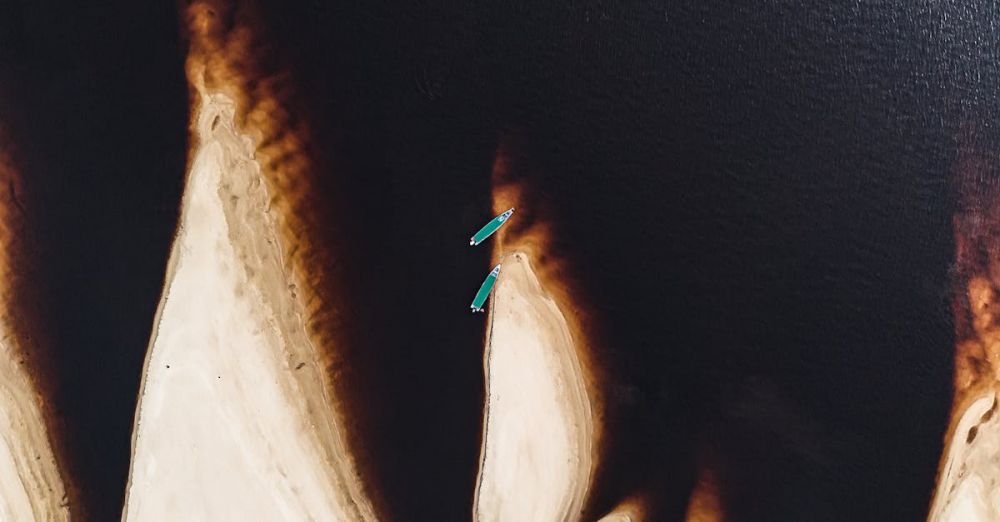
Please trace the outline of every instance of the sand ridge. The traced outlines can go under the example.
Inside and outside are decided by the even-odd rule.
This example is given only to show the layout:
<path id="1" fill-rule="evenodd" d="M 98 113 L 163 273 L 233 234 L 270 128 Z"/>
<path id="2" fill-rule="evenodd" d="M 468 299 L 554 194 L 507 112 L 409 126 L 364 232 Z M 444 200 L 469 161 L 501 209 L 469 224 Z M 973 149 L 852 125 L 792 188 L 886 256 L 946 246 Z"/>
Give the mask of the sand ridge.
<path id="1" fill-rule="evenodd" d="M 491 299 L 484 364 L 487 392 L 481 462 L 475 498 L 474 519 L 481 521 L 512 520 L 577 520 L 582 510 L 593 473 L 594 417 L 581 366 L 566 317 L 550 294 L 545 291 L 536 275 L 526 252 L 516 251 L 503 257 L 500 275 Z"/>
<path id="2" fill-rule="evenodd" d="M 997 392 L 989 391 L 970 400 L 954 429 L 950 444 L 946 449 L 936 495 L 932 504 L 928 520 L 935 522 L 985 521 L 1000 520 L 1000 490 L 996 487 L 1000 479 L 1000 417 L 997 413 Z"/>
<path id="3" fill-rule="evenodd" d="M 375 520 L 374 510 L 364 494 L 339 430 L 332 398 L 327 394 L 303 320 L 295 278 L 283 264 L 283 244 L 269 211 L 269 196 L 254 154 L 254 141 L 234 128 L 235 103 L 222 94 L 203 94 L 197 122 L 199 145 L 188 175 L 179 228 L 146 362 L 133 439 L 133 456 L 123 520 Z"/>
<path id="4" fill-rule="evenodd" d="M 41 399 L 35 392 L 28 376 L 18 362 L 21 358 L 11 344 L 13 337 L 4 333 L 0 342 L 0 520 L 9 521 L 32 520 L 43 521 L 70 520 L 67 495 L 48 436 L 40 406 Z"/>
<path id="5" fill-rule="evenodd" d="M 37 358 L 41 348 L 47 346 L 37 326 L 37 311 L 30 303 L 38 289 L 31 269 L 32 261 L 23 249 L 26 226 L 23 209 L 16 196 L 21 178 L 8 137 L 0 127 L 0 176 L 8 186 L 0 200 L 0 521 L 36 520 L 57 521 L 68 520 L 76 514 L 70 512 L 71 491 L 68 476 L 63 476 L 55 445 L 57 441 L 49 432 L 52 413 L 36 385 L 48 368 Z"/>

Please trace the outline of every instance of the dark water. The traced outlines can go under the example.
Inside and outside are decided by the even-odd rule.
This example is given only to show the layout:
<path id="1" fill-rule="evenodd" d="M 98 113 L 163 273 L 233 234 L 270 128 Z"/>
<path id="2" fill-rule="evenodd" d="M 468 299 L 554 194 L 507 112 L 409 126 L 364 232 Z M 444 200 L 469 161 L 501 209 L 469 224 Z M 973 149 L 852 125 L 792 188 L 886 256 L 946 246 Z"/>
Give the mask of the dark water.
<path id="1" fill-rule="evenodd" d="M 949 308 L 953 169 L 961 126 L 995 127 L 998 52 L 997 11 L 977 4 L 891 2 L 813 7 L 788 1 L 745 7 L 689 2 L 575 2 L 487 5 L 374 3 L 365 7 L 317 1 L 263 6 L 272 53 L 291 71 L 299 106 L 312 127 L 321 200 L 329 202 L 350 278 L 352 361 L 359 375 L 353 403 L 366 463 L 394 520 L 462 520 L 470 514 L 483 392 L 481 360 L 482 321 L 464 308 L 488 267 L 488 251 L 466 246 L 469 234 L 489 216 L 489 173 L 499 140 L 514 137 L 531 200 L 555 228 L 555 253 L 570 262 L 572 284 L 597 320 L 596 356 L 607 373 L 608 439 L 589 512 L 600 515 L 632 491 L 649 494 L 655 521 L 680 519 L 699 464 L 714 465 L 730 520 L 917 520 L 929 501 L 950 399 L 953 337 Z M 174 5 L 139 7 L 126 2 L 68 9 L 55 3 L 0 1 L 0 117 L 25 151 L 26 174 L 41 250 L 61 385 L 54 391 L 85 498 L 95 520 L 113 519 L 122 499 L 135 392 L 176 215 L 186 149 L 187 103 Z"/>

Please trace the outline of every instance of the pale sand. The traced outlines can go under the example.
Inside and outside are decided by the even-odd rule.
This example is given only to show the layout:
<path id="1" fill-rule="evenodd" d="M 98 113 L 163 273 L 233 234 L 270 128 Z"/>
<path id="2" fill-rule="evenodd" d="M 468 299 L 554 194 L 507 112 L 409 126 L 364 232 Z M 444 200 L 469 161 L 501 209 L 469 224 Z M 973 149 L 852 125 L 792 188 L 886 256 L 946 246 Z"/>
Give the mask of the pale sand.
<path id="1" fill-rule="evenodd" d="M 957 522 L 1000 521 L 1000 448 L 1000 413 L 995 392 L 991 391 L 972 400 L 960 418 L 951 438 L 950 448 L 946 448 L 946 456 L 940 477 L 936 496 L 930 510 L 929 521 L 934 522 Z M 974 435 L 969 434 L 974 427 Z"/>
<path id="2" fill-rule="evenodd" d="M 0 412 L 0 521 L 62 521 L 71 519 L 67 487 L 58 465 L 45 417 L 43 399 L 39 394 L 24 356 L 33 353 L 40 347 L 21 343 L 32 343 L 31 325 L 16 323 L 29 315 L 9 307 L 16 306 L 16 278 L 25 276 L 18 270 L 24 260 L 15 249 L 23 241 L 24 226 L 20 212 L 15 210 L 10 198 L 0 198 Z M 20 178 L 17 170 L 6 149 L 7 143 L 0 138 L 0 175 L 9 185 L 12 196 Z"/>
<path id="3" fill-rule="evenodd" d="M 0 521 L 41 521 L 70 519 L 65 490 L 48 436 L 38 398 L 28 377 L 19 361 L 20 357 L 11 344 L 14 338 L 0 328 L 0 414 Z"/>
<path id="4" fill-rule="evenodd" d="M 258 163 L 254 159 L 254 143 L 234 128 L 235 105 L 228 97 L 202 93 L 196 128 L 199 145 L 188 176 L 179 228 L 148 352 L 133 439 L 133 457 L 123 519 L 139 521 L 293 521 L 374 520 L 374 509 L 366 499 L 338 427 L 338 419 L 317 365 L 317 356 L 303 325 L 302 308 L 293 276 L 283 262 L 282 245 Z"/>
<path id="5" fill-rule="evenodd" d="M 594 421 L 583 372 L 567 320 L 559 305 L 572 307 L 572 303 L 556 303 L 541 285 L 524 252 L 516 252 L 502 258 L 502 269 L 492 298 L 485 359 L 487 402 L 482 459 L 474 509 L 475 519 L 481 521 L 557 521 L 578 519 L 590 484 L 594 441 Z"/>

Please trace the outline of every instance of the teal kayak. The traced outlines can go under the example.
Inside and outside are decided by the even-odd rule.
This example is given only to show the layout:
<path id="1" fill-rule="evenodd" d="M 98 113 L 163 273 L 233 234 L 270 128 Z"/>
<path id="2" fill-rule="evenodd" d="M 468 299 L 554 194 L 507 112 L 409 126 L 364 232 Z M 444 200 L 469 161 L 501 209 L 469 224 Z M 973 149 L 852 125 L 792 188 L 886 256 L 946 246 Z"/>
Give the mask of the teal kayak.
<path id="1" fill-rule="evenodd" d="M 490 294 L 495 284 L 499 274 L 501 265 L 497 264 L 486 278 L 476 295 L 471 306 L 472 312 L 483 312 L 482 308 Z"/>
<path id="2" fill-rule="evenodd" d="M 475 246 L 479 244 L 490 236 L 503 225 L 514 212 L 514 208 L 510 208 L 489 222 L 472 237 L 470 241 L 470 245 Z"/>

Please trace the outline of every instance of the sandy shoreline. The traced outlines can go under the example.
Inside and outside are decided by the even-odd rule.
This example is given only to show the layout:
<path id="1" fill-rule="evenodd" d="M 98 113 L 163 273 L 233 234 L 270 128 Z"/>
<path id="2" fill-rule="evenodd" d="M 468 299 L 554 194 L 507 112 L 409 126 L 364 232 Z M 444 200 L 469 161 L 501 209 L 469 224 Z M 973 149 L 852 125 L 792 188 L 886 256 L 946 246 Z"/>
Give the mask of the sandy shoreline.
<path id="1" fill-rule="evenodd" d="M 952 433 L 950 444 L 946 447 L 936 495 L 932 504 L 928 520 L 934 522 L 990 521 L 1000 520 L 1000 490 L 995 486 L 1000 480 L 1000 417 L 997 413 L 997 393 L 987 390 L 968 402 Z"/>
<path id="2" fill-rule="evenodd" d="M 28 376 L 18 361 L 22 359 L 11 343 L 14 337 L 1 332 L 3 339 L 0 343 L 0 520 L 8 521 L 35 520 L 70 520 L 67 495 L 49 439 L 39 401 Z"/>
<path id="3" fill-rule="evenodd" d="M 531 520 L 578 520 L 593 475 L 594 415 L 587 393 L 583 369 L 578 357 L 567 318 L 553 297 L 542 287 L 526 252 L 514 252 L 502 258 L 503 266 L 492 298 L 484 364 L 486 375 L 487 399 L 484 422 L 485 430 L 473 517 L 480 521 Z"/>
<path id="4" fill-rule="evenodd" d="M 39 394 L 35 380 L 43 370 L 37 366 L 40 362 L 34 356 L 43 347 L 34 343 L 42 343 L 31 309 L 19 306 L 19 298 L 29 297 L 25 293 L 35 291 L 37 287 L 25 280 L 26 275 L 22 269 L 31 263 L 19 249 L 23 241 L 24 228 L 23 217 L 11 198 L 4 197 L 0 202 L 0 521 L 41 520 L 61 521 L 70 519 L 70 493 L 67 489 L 68 477 L 63 476 L 49 430 L 51 410 L 46 412 L 44 398 Z M 7 151 L 3 135 L 0 131 L 0 176 L 9 183 L 12 194 L 21 177 L 12 158 Z"/>
<path id="5" fill-rule="evenodd" d="M 643 520 L 643 510 L 641 502 L 635 499 L 627 499 L 617 506 L 608 514 L 600 518 L 597 522 L 639 522 Z"/>
<path id="6" fill-rule="evenodd" d="M 187 180 L 180 223 L 146 361 L 133 439 L 133 455 L 123 520 L 374 520 L 374 509 L 366 499 L 338 427 L 334 402 L 327 391 L 304 321 L 295 278 L 283 264 L 285 246 L 270 211 L 267 189 L 254 154 L 254 142 L 234 128 L 235 103 L 224 95 L 203 95 L 196 127 L 199 145 Z"/>

